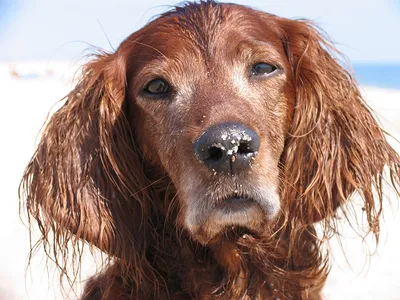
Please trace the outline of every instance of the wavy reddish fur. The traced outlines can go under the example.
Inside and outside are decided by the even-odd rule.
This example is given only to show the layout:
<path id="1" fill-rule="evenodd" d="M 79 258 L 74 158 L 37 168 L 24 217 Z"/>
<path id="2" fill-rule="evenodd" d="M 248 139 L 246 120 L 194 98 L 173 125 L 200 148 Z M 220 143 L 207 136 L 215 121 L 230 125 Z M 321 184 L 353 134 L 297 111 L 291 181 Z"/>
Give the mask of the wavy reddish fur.
<path id="1" fill-rule="evenodd" d="M 348 209 L 348 200 L 354 193 L 361 195 L 369 230 L 378 238 L 386 169 L 393 187 L 399 195 L 400 157 L 388 143 L 382 130 L 365 102 L 353 77 L 338 60 L 334 46 L 312 23 L 304 20 L 289 20 L 233 4 L 219 4 L 209 1 L 178 7 L 156 19 L 126 39 L 113 54 L 103 53 L 84 66 L 80 82 L 66 97 L 64 106 L 51 116 L 37 149 L 25 172 L 21 185 L 22 207 L 26 207 L 31 225 L 38 224 L 42 234 L 41 244 L 63 273 L 67 274 L 69 258 L 78 266 L 70 280 L 76 278 L 81 260 L 83 241 L 102 250 L 109 258 L 102 273 L 92 278 L 87 285 L 82 299 L 321 299 L 320 293 L 329 272 L 328 257 L 323 245 L 337 230 L 335 212 L 339 207 L 349 219 L 353 211 Z M 270 147 L 278 149 L 283 144 L 276 175 L 279 179 L 280 213 L 260 236 L 238 231 L 226 232 L 224 237 L 210 240 L 205 246 L 184 226 L 188 203 L 182 198 L 181 174 L 192 171 L 191 144 L 187 141 L 199 135 L 208 122 L 227 121 L 228 117 L 243 120 L 256 127 L 269 122 Z M 172 120 L 161 104 L 147 104 L 136 97 L 141 77 L 137 74 L 156 56 L 161 59 L 182 61 L 181 65 L 166 71 L 183 81 L 202 72 L 196 64 L 184 60 L 198 54 L 199 59 L 211 63 L 214 55 L 227 66 L 235 57 L 220 56 L 219 48 L 233 47 L 241 41 L 241 33 L 266 40 L 273 46 L 285 71 L 284 84 L 270 83 L 262 95 L 253 89 L 245 91 L 252 99 L 273 98 L 276 92 L 284 105 L 273 115 L 257 116 L 255 112 L 267 110 L 259 100 L 247 107 L 238 100 L 239 110 L 226 113 L 206 111 L 211 121 L 200 122 L 205 108 L 195 101 L 183 101 L 179 111 L 183 125 Z M 225 95 L 233 92 L 228 86 L 220 85 L 222 96 L 208 97 L 207 82 L 200 83 L 197 93 L 209 101 L 208 106 L 224 105 Z M 234 29 L 236 33 L 230 37 L 230 43 L 221 46 L 216 38 Z M 199 165 L 197 174 L 190 174 L 205 181 L 212 180 Z M 163 110 L 164 118 L 155 118 L 150 112 Z M 317 236 L 315 226 L 319 221 L 324 232 Z M 183 160 L 188 169 L 184 171 L 177 160 Z M 283 135 L 273 128 L 285 128 Z M 145 52 L 152 52 L 149 56 L 140 57 Z M 168 130 L 159 129 L 168 124 Z M 233 95 L 228 101 L 236 101 Z M 148 111 L 146 105 L 154 105 Z M 172 155 L 179 150 L 180 156 Z"/>

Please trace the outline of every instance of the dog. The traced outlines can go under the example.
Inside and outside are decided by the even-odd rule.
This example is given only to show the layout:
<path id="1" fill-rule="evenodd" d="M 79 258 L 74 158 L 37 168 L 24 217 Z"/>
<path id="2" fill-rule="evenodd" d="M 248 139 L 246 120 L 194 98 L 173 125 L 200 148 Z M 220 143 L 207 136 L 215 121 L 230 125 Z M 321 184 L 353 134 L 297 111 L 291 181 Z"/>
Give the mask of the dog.
<path id="1" fill-rule="evenodd" d="M 353 194 L 360 195 L 369 230 L 378 238 L 386 171 L 391 179 L 389 183 L 399 194 L 400 158 L 387 141 L 371 110 L 363 99 L 353 75 L 344 68 L 332 43 L 313 23 L 305 20 L 290 20 L 239 5 L 202 1 L 181 5 L 160 16 L 127 38 L 114 53 L 101 53 L 83 67 L 81 80 L 66 97 L 64 105 L 52 115 L 44 130 L 41 140 L 25 172 L 20 188 L 22 203 L 27 209 L 31 224 L 40 226 L 44 249 L 65 274 L 70 259 L 80 264 L 82 244 L 86 243 L 106 253 L 109 259 L 103 270 L 88 281 L 81 299 L 321 299 L 321 292 L 329 272 L 329 259 L 322 246 L 337 230 L 335 215 L 339 209 L 347 216 L 353 213 L 346 205 Z M 316 224 L 322 228 L 317 234 Z"/>

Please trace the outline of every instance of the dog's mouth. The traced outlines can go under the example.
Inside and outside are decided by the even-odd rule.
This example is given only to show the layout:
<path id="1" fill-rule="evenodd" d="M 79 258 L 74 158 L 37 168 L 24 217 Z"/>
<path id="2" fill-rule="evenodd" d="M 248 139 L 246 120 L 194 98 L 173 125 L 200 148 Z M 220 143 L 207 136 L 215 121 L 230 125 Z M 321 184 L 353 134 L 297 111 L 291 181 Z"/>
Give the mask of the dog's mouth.
<path id="1" fill-rule="evenodd" d="M 236 196 L 229 196 L 227 197 L 226 197 L 215 206 L 215 210 L 220 210 L 225 213 L 228 214 L 232 214 L 239 213 L 248 209 L 253 206 L 259 206 L 259 204 L 253 199 L 247 196 L 240 197 Z"/>
<path id="2" fill-rule="evenodd" d="M 212 247 L 216 245 L 221 245 L 221 241 L 223 243 L 227 242 L 232 243 L 242 243 L 249 240 L 250 238 L 254 240 L 254 239 L 258 239 L 262 236 L 260 233 L 248 227 L 244 226 L 234 225 L 230 225 L 232 226 L 227 226 L 213 236 L 207 241 L 207 245 Z"/>
<path id="3" fill-rule="evenodd" d="M 219 198 L 209 210 L 206 216 L 204 216 L 204 222 L 198 226 L 194 235 L 197 240 L 204 244 L 221 237 L 230 237 L 241 236 L 245 234 L 250 235 L 261 235 L 265 227 L 276 213 L 276 208 L 274 202 L 276 199 L 267 195 L 263 198 L 258 198 L 248 194 L 229 194 L 224 197 Z"/>

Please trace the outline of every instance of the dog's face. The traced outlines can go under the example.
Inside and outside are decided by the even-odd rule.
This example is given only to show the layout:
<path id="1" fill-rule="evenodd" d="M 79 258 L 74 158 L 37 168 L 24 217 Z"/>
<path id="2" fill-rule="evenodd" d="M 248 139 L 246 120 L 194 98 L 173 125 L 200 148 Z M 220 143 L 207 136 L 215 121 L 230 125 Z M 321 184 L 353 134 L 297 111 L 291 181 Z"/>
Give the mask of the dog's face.
<path id="1" fill-rule="evenodd" d="M 133 101 L 136 112 L 134 128 L 146 160 L 161 166 L 170 177 L 177 191 L 181 209 L 180 221 L 199 241 L 206 242 L 228 227 L 240 226 L 260 235 L 268 224 L 278 213 L 280 208 L 279 185 L 279 163 L 290 121 L 293 103 L 290 81 L 290 69 L 282 42 L 276 34 L 265 26 L 260 26 L 264 21 L 260 16 L 245 10 L 232 13 L 224 12 L 224 18 L 218 19 L 218 14 L 210 15 L 211 20 L 206 20 L 201 16 L 173 15 L 155 25 L 157 30 L 144 30 L 134 36 L 136 45 L 132 58 L 132 72 L 128 84 L 129 98 Z M 190 24 L 182 23 L 185 17 Z"/>

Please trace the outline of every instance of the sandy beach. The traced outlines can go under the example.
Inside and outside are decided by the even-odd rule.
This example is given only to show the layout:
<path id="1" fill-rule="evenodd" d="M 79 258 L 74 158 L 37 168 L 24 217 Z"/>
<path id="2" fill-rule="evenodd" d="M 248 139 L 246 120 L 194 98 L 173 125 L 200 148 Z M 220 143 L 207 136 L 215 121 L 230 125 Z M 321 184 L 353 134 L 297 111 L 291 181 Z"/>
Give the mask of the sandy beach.
<path id="1" fill-rule="evenodd" d="M 39 250 L 30 267 L 26 269 L 29 250 L 29 238 L 28 231 L 19 218 L 18 186 L 24 169 L 34 151 L 38 133 L 51 107 L 71 89 L 73 76 L 77 67 L 68 62 L 35 62 L 33 63 L 0 63 L 1 104 L 0 115 L 0 129 L 2 145 L 0 159 L 1 170 L 0 175 L 0 184 L 2 195 L 0 203 L 0 300 L 33 299 L 31 300 L 63 299 L 60 289 L 58 274 L 51 263 L 47 264 L 43 252 Z M 398 237 L 400 230 L 400 217 L 399 200 L 395 198 L 394 194 L 389 192 L 389 198 L 393 201 L 385 203 L 385 220 L 382 228 L 381 241 L 377 250 L 373 256 L 368 255 L 366 244 L 361 241 L 348 226 L 344 226 L 342 244 L 332 241 L 332 270 L 324 291 L 325 299 L 355 300 L 382 299 L 391 300 L 400 299 L 400 260 L 399 255 L 400 241 Z M 381 89 L 373 87 L 363 87 L 362 90 L 368 102 L 375 110 L 383 127 L 400 141 L 400 90 Z M 86 255 L 82 271 L 81 282 L 96 271 L 92 256 Z M 65 291 L 71 299 L 76 299 L 82 284 L 77 284 L 76 293 Z M 400 146 L 392 138 L 393 145 L 400 153 Z M 374 249 L 371 245 L 370 250 Z"/>

